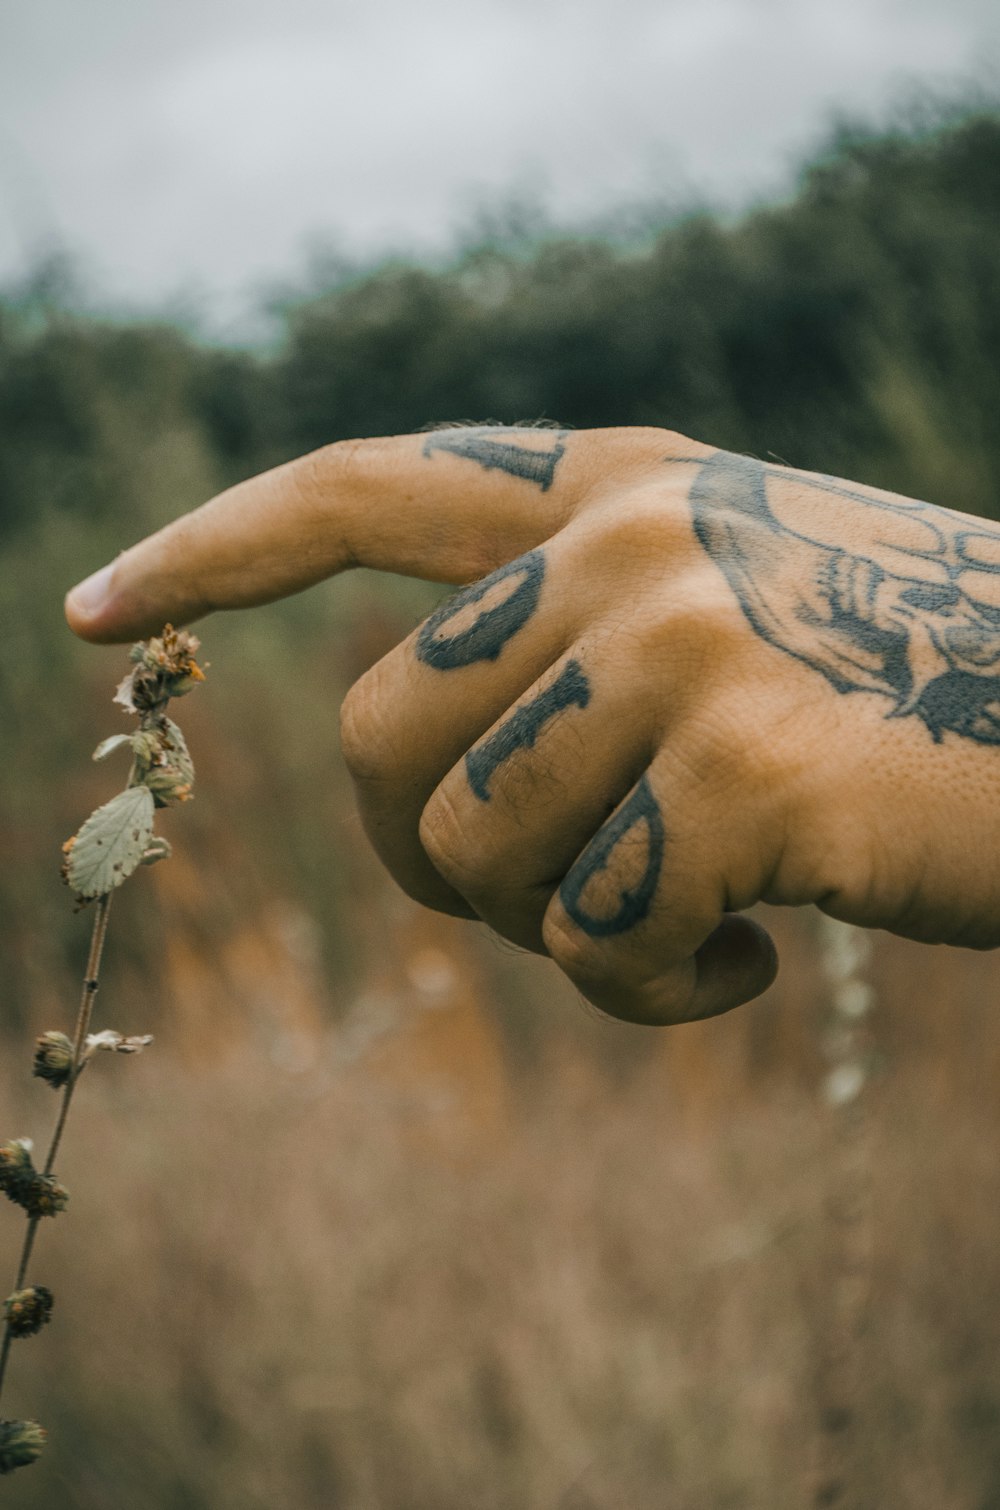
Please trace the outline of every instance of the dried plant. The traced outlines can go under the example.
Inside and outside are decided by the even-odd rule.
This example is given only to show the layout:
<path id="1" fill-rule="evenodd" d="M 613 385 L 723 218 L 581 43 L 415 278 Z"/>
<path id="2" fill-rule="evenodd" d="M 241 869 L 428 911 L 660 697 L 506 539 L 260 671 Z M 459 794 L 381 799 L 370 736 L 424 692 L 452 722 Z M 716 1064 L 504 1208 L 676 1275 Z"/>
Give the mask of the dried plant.
<path id="1" fill-rule="evenodd" d="M 13 1290 L 4 1302 L 4 1329 L 0 1352 L 0 1397 L 13 1341 L 37 1334 L 50 1319 L 54 1296 L 45 1286 L 25 1284 L 39 1222 L 64 1210 L 70 1197 L 53 1173 L 76 1083 L 87 1063 L 100 1051 L 131 1055 L 151 1043 L 149 1035 L 127 1037 L 113 1030 L 90 1031 L 113 892 L 139 867 L 170 857 L 169 843 L 153 834 L 155 810 L 190 799 L 195 773 L 182 732 L 165 712 L 170 701 L 191 691 L 205 676 L 195 659 L 200 643 L 194 636 L 167 625 L 160 636 L 133 645 L 129 657 L 132 667 L 117 689 L 114 701 L 139 720 L 137 729 L 102 740 L 92 758 L 102 760 L 119 748 L 130 748 L 133 763 L 125 789 L 93 813 L 63 848 L 62 876 L 82 906 L 97 904 L 74 1036 L 49 1029 L 36 1040 L 33 1073 L 62 1094 L 59 1109 L 43 1167 L 35 1168 L 31 1139 L 17 1138 L 0 1145 L 0 1190 L 26 1213 L 27 1225 Z M 0 1420 L 0 1476 L 38 1460 L 45 1442 L 45 1430 L 35 1421 Z"/>

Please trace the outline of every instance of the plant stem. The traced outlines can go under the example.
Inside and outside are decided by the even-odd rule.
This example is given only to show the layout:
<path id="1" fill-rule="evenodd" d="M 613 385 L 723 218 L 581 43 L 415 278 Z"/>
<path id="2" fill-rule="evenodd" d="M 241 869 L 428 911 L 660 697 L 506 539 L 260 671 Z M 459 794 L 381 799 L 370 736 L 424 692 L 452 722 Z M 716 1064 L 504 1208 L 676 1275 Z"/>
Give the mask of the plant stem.
<path id="1" fill-rule="evenodd" d="M 72 1071 L 64 1089 L 58 1117 L 43 1172 L 49 1176 L 53 1169 L 81 1065 L 81 1058 L 92 1015 L 94 1002 L 98 988 L 100 966 L 107 930 L 112 894 L 108 893 L 98 900 L 74 1038 Z"/>
<path id="2" fill-rule="evenodd" d="M 43 1172 L 51 1176 L 66 1123 L 75 1085 L 81 1069 L 81 1058 L 91 1019 L 99 982 L 100 965 L 107 931 L 111 897 L 110 892 L 98 899 L 75 1031 L 71 1072 L 65 1085 Z M 23 1287 L 40 1218 L 35 1215 L 28 1222 L 14 1286 L 15 1292 Z M 12 1338 L 9 1323 L 5 1328 L 0 1350 L 0 1396 L 2 1392 Z"/>

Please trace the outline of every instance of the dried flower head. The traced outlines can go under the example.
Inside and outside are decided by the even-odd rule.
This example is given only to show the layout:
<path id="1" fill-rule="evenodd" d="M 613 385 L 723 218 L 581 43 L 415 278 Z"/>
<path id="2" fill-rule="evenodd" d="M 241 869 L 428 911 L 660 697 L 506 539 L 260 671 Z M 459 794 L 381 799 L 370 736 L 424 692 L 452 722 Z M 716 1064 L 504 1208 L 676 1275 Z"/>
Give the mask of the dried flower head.
<path id="1" fill-rule="evenodd" d="M 45 1286 L 33 1286 L 16 1291 L 4 1301 L 4 1314 L 8 1327 L 13 1337 L 26 1337 L 38 1333 L 51 1318 L 54 1301 L 53 1293 Z"/>
<path id="2" fill-rule="evenodd" d="M 46 1432 L 38 1423 L 30 1421 L 0 1421 L 0 1475 L 14 1471 L 18 1467 L 30 1465 L 40 1457 L 46 1441 Z"/>
<path id="3" fill-rule="evenodd" d="M 40 1173 L 35 1173 L 30 1180 L 25 1182 L 17 1196 L 11 1196 L 31 1218 L 49 1216 L 54 1217 L 66 1208 L 69 1198 L 69 1192 L 53 1176 Z"/>
<path id="4" fill-rule="evenodd" d="M 26 1172 L 33 1172 L 33 1164 L 31 1156 L 33 1145 L 32 1140 L 25 1138 L 8 1141 L 0 1146 L 0 1190 L 6 1192 L 9 1186 L 21 1179 Z"/>
<path id="5" fill-rule="evenodd" d="M 69 1200 L 68 1192 L 53 1176 L 36 1171 L 31 1156 L 31 1140 L 17 1139 L 0 1146 L 0 1188 L 14 1204 L 19 1205 L 30 1217 L 53 1216 L 65 1208 Z"/>
<path id="6" fill-rule="evenodd" d="M 73 1042 L 64 1032 L 48 1031 L 37 1037 L 33 1065 L 33 1075 L 46 1081 L 54 1089 L 61 1089 L 70 1078 L 73 1066 Z"/>
<path id="7" fill-rule="evenodd" d="M 175 631 L 168 625 L 161 636 L 134 644 L 128 656 L 134 667 L 119 686 L 114 700 L 139 717 L 139 726 L 133 733 L 108 736 L 95 750 L 93 758 L 101 761 L 117 749 L 129 748 L 134 761 L 127 788 L 95 811 L 75 835 L 63 845 L 62 877 L 83 905 L 117 889 L 140 864 L 152 863 L 169 855 L 169 846 L 153 835 L 154 810 L 191 799 L 195 772 L 181 729 L 164 714 L 168 701 L 189 691 L 205 677 L 194 658 L 200 642 L 186 631 Z"/>
<path id="8" fill-rule="evenodd" d="M 130 710 L 142 713 L 150 712 L 171 698 L 183 696 L 204 679 L 204 672 L 194 659 L 201 642 L 186 630 L 176 631 L 168 624 L 161 635 L 135 644 L 129 654 L 135 667 L 119 686 L 114 700 Z"/>

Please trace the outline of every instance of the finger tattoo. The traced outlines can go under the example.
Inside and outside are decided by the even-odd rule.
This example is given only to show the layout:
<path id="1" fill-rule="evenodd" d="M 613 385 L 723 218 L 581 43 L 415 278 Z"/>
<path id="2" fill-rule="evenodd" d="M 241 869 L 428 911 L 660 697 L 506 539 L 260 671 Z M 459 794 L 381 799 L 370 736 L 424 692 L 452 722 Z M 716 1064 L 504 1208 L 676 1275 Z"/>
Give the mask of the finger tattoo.
<path id="1" fill-rule="evenodd" d="M 565 432 L 492 428 L 462 428 L 431 433 L 423 445 L 423 455 L 428 458 L 441 451 L 474 461 L 485 470 L 501 470 L 509 475 L 537 484 L 544 493 L 552 485 L 557 465 L 565 450 Z M 540 435 L 546 439 L 553 437 L 555 443 L 551 447 L 539 449 L 498 437 L 511 436 Z"/>
<path id="2" fill-rule="evenodd" d="M 466 766 L 469 783 L 474 794 L 484 802 L 490 800 L 489 783 L 496 769 L 518 749 L 533 747 L 543 727 L 561 711 L 571 706 L 586 708 L 591 696 L 590 684 L 579 663 L 570 659 L 554 682 L 529 703 L 517 709 L 507 721 L 481 744 L 466 755 Z"/>
<path id="3" fill-rule="evenodd" d="M 464 589 L 440 606 L 422 625 L 417 638 L 416 653 L 421 661 L 437 669 L 448 670 L 483 661 L 495 661 L 508 641 L 526 625 L 536 611 L 545 572 L 545 559 L 542 550 L 533 550 L 498 569 L 480 581 Z M 484 602 L 482 606 L 469 623 L 470 615 Z"/>
<path id="4" fill-rule="evenodd" d="M 643 920 L 649 913 L 661 871 L 665 845 L 665 830 L 660 810 L 647 777 L 643 776 L 628 799 L 599 831 L 564 879 L 560 888 L 560 899 L 568 916 L 589 936 L 599 938 L 623 933 Z M 638 838 L 642 828 L 646 833 L 644 868 L 635 885 L 620 887 L 615 910 L 606 914 L 593 912 L 583 899 L 584 893 L 594 878 L 609 869 L 619 847 Z"/>

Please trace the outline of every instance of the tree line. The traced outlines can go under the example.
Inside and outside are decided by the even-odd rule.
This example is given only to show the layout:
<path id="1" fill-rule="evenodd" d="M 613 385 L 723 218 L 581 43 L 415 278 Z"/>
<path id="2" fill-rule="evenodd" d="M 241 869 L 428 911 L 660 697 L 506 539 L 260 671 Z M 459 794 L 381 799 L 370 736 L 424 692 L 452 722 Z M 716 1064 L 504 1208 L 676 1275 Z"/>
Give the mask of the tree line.
<path id="1" fill-rule="evenodd" d="M 1000 462 L 996 380 L 1000 365 L 1000 115 L 983 113 L 920 132 L 844 133 L 804 173 L 792 199 L 729 221 L 702 212 L 667 225 L 630 247 L 596 237 L 544 236 L 526 251 L 486 245 L 469 248 L 442 269 L 391 263 L 285 307 L 280 341 L 268 352 L 214 349 L 167 325 L 93 320 L 38 300 L 0 302 L 0 530 L 23 528 L 50 506 L 100 518 L 128 503 L 115 462 L 130 435 L 183 431 L 197 443 L 222 482 L 337 438 L 408 431 L 435 421 L 490 418 L 509 423 L 546 416 L 572 427 L 631 423 L 665 425 L 729 447 L 864 479 L 975 510 L 993 510 Z"/>

